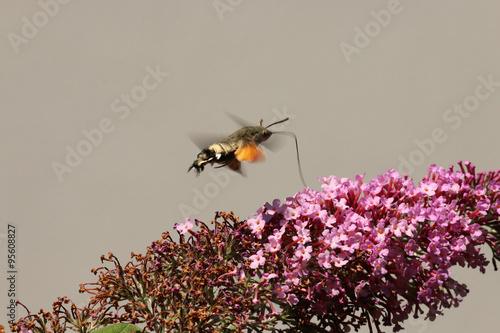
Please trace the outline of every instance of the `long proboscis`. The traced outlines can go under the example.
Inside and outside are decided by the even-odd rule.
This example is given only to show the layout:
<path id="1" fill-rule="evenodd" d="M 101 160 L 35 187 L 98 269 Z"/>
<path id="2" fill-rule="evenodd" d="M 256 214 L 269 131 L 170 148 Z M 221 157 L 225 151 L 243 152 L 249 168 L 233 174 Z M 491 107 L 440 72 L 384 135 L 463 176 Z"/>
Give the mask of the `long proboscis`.
<path id="1" fill-rule="evenodd" d="M 265 127 L 268 128 L 274 125 L 282 123 L 290 119 L 288 117 L 284 119 L 273 123 Z M 261 122 L 261 126 L 263 122 L 263 121 L 262 119 Z"/>
<path id="2" fill-rule="evenodd" d="M 279 131 L 277 132 L 273 132 L 273 134 L 282 134 L 286 135 L 293 136 L 293 137 L 295 141 L 296 149 L 297 159 L 299 174 L 304 187 L 308 187 L 304 179 L 301 166 L 300 159 L 298 144 L 298 141 L 296 136 L 295 133 L 287 131 Z M 289 118 L 287 118 L 283 120 L 272 124 L 272 125 L 286 121 Z M 270 124 L 268 127 L 271 126 Z"/>

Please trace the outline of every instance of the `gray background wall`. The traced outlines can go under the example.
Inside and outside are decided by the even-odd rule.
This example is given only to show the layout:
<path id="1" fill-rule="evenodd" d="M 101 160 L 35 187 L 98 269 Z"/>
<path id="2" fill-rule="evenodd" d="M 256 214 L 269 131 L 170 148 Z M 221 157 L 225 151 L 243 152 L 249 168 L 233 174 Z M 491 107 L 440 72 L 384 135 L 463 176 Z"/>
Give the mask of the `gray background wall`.
<path id="1" fill-rule="evenodd" d="M 367 180 L 393 167 L 410 174 L 418 181 L 432 162 L 445 167 L 461 159 L 473 161 L 480 170 L 499 169 L 500 45 L 498 40 L 500 4 L 494 1 L 260 1 L 236 0 L 198 1 L 2 1 L 0 13 L 0 172 L 1 268 L 6 267 L 6 242 L 8 223 L 17 226 L 17 296 L 35 312 L 41 307 L 48 309 L 57 296 L 67 295 L 81 305 L 87 298 L 78 293 L 78 283 L 95 281 L 89 269 L 100 266 L 99 255 L 112 251 L 125 262 L 131 251 L 143 252 L 145 247 L 187 216 L 210 222 L 216 210 L 233 210 L 244 219 L 266 201 L 290 196 L 300 189 L 293 140 L 284 137 L 282 150 L 268 154 L 266 163 L 246 165 L 247 178 L 223 171 L 204 172 L 199 178 L 186 172 L 199 150 L 188 138 L 189 132 L 230 133 L 239 127 L 224 114 L 228 111 L 255 124 L 262 118 L 266 124 L 289 115 L 290 121 L 277 128 L 297 133 L 305 178 L 311 188 L 321 188 L 315 178 L 332 174 L 345 178 L 366 172 Z M 500 273 L 456 269 L 453 276 L 469 285 L 471 292 L 458 309 L 452 309 L 434 322 L 408 321 L 406 332 L 491 332 L 497 329 Z M 6 273 L 0 280 L 1 322 L 6 323 L 7 287 Z"/>

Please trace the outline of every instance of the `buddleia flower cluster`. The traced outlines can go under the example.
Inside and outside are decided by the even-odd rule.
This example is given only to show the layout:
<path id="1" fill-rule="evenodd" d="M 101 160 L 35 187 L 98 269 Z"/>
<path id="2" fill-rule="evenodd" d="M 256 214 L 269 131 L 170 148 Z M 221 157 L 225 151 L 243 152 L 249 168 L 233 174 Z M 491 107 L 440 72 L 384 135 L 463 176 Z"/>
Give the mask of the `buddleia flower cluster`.
<path id="1" fill-rule="evenodd" d="M 423 179 L 417 184 L 410 178 L 391 169 L 366 183 L 362 174 L 351 179 L 332 176 L 320 179 L 321 190 L 306 188 L 286 199 L 266 203 L 244 222 L 232 213 L 218 212 L 211 224 L 189 219 L 175 227 L 181 237 L 177 243 L 166 233 L 149 247 L 145 255 L 132 254 L 132 260 L 123 266 L 114 255 L 103 256 L 102 261 L 109 264 L 95 270 L 98 282 L 82 284 L 81 291 L 93 295 L 89 305 L 82 310 L 72 308 L 67 320 L 59 314 L 57 325 L 51 322 L 51 313 L 41 311 L 39 315 L 30 314 L 11 326 L 12 331 L 61 332 L 58 328 L 71 321 L 70 329 L 89 332 L 100 326 L 122 323 L 142 325 L 144 331 L 167 332 L 349 332 L 367 326 L 371 332 L 383 332 L 388 325 L 395 332 L 403 329 L 405 319 L 422 316 L 432 321 L 447 308 L 456 307 L 468 292 L 466 285 L 455 280 L 450 269 L 454 266 L 477 268 L 483 273 L 491 260 L 496 270 L 496 262 L 500 257 L 500 171 L 478 172 L 470 162 L 459 162 L 457 170 L 452 166 L 446 169 L 432 165 Z M 491 253 L 482 253 L 486 246 L 491 247 Z M 58 314 L 62 313 L 59 302 Z"/>
<path id="2" fill-rule="evenodd" d="M 274 295 L 286 303 L 285 310 L 298 313 L 303 325 L 320 330 L 333 328 L 334 332 L 348 331 L 348 325 L 356 329 L 363 325 L 373 325 L 377 332 L 381 331 L 380 325 L 391 326 L 398 332 L 407 318 L 424 314 L 430 321 L 442 313 L 442 309 L 457 305 L 468 292 L 467 287 L 452 278 L 450 268 L 455 265 L 480 269 L 484 274 L 488 261 L 479 246 L 486 243 L 493 249 L 493 260 L 499 258 L 500 172 L 476 173 L 475 166 L 468 162 L 459 163 L 460 170 L 454 171 L 452 165 L 448 170 L 432 165 L 424 179 L 416 185 L 412 180 L 392 169 L 365 184 L 361 175 L 351 179 L 332 176 L 320 179 L 322 190 L 318 191 L 307 188 L 281 203 L 279 199 L 265 204 L 246 222 L 258 240 L 255 253 L 250 257 L 252 268 L 276 274 L 272 281 Z"/>

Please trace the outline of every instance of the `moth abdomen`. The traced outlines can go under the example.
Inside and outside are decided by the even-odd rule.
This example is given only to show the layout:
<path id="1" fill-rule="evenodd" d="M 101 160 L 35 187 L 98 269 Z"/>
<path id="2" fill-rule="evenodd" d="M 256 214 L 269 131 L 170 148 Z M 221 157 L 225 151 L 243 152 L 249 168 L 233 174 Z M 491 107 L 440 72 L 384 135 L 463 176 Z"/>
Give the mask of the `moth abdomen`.
<path id="1" fill-rule="evenodd" d="M 194 168 L 198 176 L 204 169 L 204 166 L 209 163 L 213 165 L 214 163 L 223 164 L 224 166 L 234 159 L 234 154 L 235 148 L 231 144 L 223 142 L 219 142 L 211 145 L 208 147 L 203 149 L 197 156 L 197 158 L 189 168 L 188 172 Z"/>

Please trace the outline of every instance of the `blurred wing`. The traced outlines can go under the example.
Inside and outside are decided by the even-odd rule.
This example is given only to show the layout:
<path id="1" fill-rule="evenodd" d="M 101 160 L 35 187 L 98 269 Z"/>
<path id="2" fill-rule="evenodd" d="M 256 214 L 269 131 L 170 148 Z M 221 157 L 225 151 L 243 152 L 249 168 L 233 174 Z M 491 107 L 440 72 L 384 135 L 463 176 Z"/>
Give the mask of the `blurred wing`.
<path id="1" fill-rule="evenodd" d="M 192 133 L 188 134 L 188 136 L 193 143 L 201 150 L 215 143 L 219 142 L 225 138 L 223 135 L 204 133 Z"/>
<path id="2" fill-rule="evenodd" d="M 256 162 L 261 161 L 265 159 L 265 154 L 263 150 L 258 147 L 254 144 L 250 143 L 251 144 L 246 144 L 242 145 L 236 150 L 235 155 L 235 156 L 238 161 L 251 162 Z"/>
<path id="3" fill-rule="evenodd" d="M 227 112 L 226 111 L 226 115 L 233 121 L 242 127 L 253 126 L 257 126 L 254 124 L 252 124 L 245 120 L 231 113 Z"/>
<path id="4" fill-rule="evenodd" d="M 284 144 L 283 136 L 275 136 L 276 133 L 280 134 L 278 133 L 280 132 L 273 132 L 273 135 L 266 141 L 260 144 L 274 153 L 283 147 L 285 143 Z"/>

